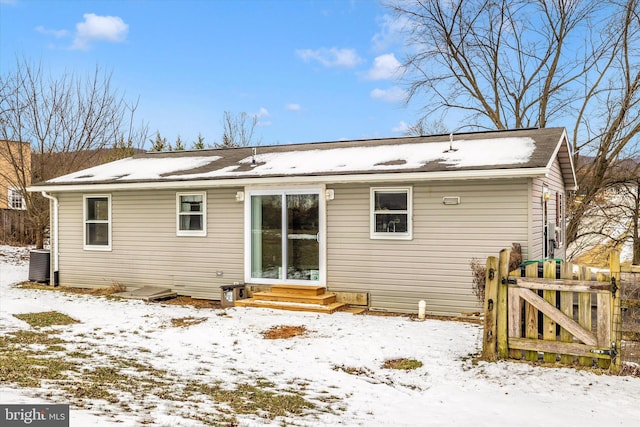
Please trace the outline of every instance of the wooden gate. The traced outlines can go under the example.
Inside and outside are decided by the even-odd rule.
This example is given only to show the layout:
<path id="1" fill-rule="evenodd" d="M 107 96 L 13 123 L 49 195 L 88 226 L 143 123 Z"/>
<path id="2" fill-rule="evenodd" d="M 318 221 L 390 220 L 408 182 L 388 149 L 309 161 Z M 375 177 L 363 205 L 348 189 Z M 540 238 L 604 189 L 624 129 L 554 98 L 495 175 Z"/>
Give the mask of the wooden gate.
<path id="1" fill-rule="evenodd" d="M 500 258 L 488 257 L 487 264 L 485 299 L 485 325 L 483 341 L 483 357 L 488 360 L 505 359 L 510 358 L 537 361 L 541 358 L 544 362 L 571 365 L 591 366 L 595 363 L 599 367 L 619 371 L 620 365 L 621 319 L 619 283 L 620 277 L 619 252 L 613 252 L 610 256 L 610 274 L 599 274 L 595 281 L 590 269 L 581 268 L 575 273 L 572 264 L 548 261 L 539 266 L 536 262 L 516 271 L 508 272 L 510 251 L 505 249 L 500 254 Z"/>

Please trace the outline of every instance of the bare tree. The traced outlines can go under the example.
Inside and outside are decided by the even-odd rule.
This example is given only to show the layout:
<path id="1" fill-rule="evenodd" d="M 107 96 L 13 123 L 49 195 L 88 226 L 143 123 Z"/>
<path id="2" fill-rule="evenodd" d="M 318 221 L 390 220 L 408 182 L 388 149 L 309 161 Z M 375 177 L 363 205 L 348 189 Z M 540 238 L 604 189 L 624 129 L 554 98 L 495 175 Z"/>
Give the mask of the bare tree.
<path id="1" fill-rule="evenodd" d="M 559 125 L 567 127 L 573 150 L 575 164 L 579 166 L 580 203 L 573 203 L 567 234 L 569 242 L 578 239 L 582 218 L 614 178 L 610 173 L 620 161 L 638 152 L 638 136 L 640 131 L 640 35 L 639 0 L 616 0 L 596 2 L 572 0 L 434 0 L 411 1 L 397 0 L 389 6 L 405 24 L 409 53 L 404 62 L 409 89 L 409 99 L 423 101 L 425 117 L 452 111 L 463 112 L 466 122 L 498 129 Z"/>
<path id="2" fill-rule="evenodd" d="M 583 222 L 580 226 L 574 250 L 577 254 L 582 250 L 594 248 L 602 248 L 606 251 L 612 247 L 618 248 L 630 242 L 632 251 L 632 264 L 640 265 L 640 160 L 629 159 L 617 166 L 615 173 L 617 180 L 610 181 L 608 186 L 594 202 L 588 211 Z"/>
<path id="3" fill-rule="evenodd" d="M 0 78 L 0 141 L 22 141 L 31 143 L 32 156 L 31 171 L 27 170 L 25 159 L 7 144 L 8 149 L 3 151 L 14 169 L 10 174 L 18 177 L 15 186 L 21 190 L 26 202 L 31 226 L 36 230 L 37 246 L 42 248 L 44 235 L 49 223 L 49 201 L 37 193 L 26 193 L 30 174 L 32 182 L 39 182 L 93 165 L 104 161 L 105 150 L 120 141 L 126 146 L 142 146 L 146 138 L 146 129 L 145 125 L 134 126 L 134 117 L 138 102 L 128 103 L 122 95 L 111 87 L 111 75 L 96 67 L 94 73 L 82 78 L 70 72 L 57 77 L 46 74 L 41 65 L 18 59 L 13 69 L 4 71 Z"/>
<path id="4" fill-rule="evenodd" d="M 225 110 L 222 121 L 223 127 L 222 143 L 214 143 L 215 148 L 223 148 L 242 147 L 254 145 L 259 145 L 260 141 L 254 141 L 254 132 L 258 122 L 258 116 L 251 116 L 245 112 L 235 115 Z"/>
<path id="5" fill-rule="evenodd" d="M 450 132 L 442 119 L 434 120 L 429 120 L 423 117 L 414 124 L 409 126 L 405 132 L 406 136 L 418 136 L 427 135 L 444 134 Z"/>

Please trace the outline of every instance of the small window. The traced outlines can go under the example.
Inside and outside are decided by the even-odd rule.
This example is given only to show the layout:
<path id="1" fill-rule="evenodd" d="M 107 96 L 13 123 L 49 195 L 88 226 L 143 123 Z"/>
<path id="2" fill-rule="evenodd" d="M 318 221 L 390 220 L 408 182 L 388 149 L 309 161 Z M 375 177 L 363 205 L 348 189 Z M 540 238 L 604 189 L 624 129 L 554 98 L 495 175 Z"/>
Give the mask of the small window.
<path id="1" fill-rule="evenodd" d="M 21 191 L 16 188 L 8 188 L 8 201 L 7 205 L 8 209 L 19 210 L 26 210 L 26 204 L 21 192 Z"/>
<path id="2" fill-rule="evenodd" d="M 91 195 L 89 196 L 84 196 L 84 249 L 91 250 L 111 250 L 111 195 Z"/>
<path id="3" fill-rule="evenodd" d="M 177 194 L 177 236 L 206 236 L 206 193 L 202 192 L 200 193 L 181 193 Z"/>
<path id="4" fill-rule="evenodd" d="M 412 196 L 411 188 L 371 188 L 371 239 L 399 239 L 408 240 L 412 238 L 411 214 Z"/>

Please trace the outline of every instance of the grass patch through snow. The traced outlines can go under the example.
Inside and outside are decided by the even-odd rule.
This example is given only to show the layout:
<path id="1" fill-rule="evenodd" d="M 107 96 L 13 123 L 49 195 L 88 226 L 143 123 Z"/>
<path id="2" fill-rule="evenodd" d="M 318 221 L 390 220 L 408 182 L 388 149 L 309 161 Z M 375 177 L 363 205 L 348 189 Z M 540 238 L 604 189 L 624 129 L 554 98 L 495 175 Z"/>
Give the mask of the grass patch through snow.
<path id="1" fill-rule="evenodd" d="M 14 314 L 15 317 L 26 322 L 31 326 L 37 328 L 58 325 L 67 325 L 76 323 L 80 323 L 78 321 L 65 314 L 55 311 L 50 311 L 48 312 L 29 313 L 19 314 Z"/>
<path id="2" fill-rule="evenodd" d="M 237 415 L 241 414 L 271 420 L 281 416 L 302 415 L 311 415 L 320 411 L 333 411 L 326 405 L 312 402 L 304 397 L 303 391 L 276 389 L 272 382 L 259 379 L 255 384 L 241 383 L 236 386 L 223 386 L 214 379 L 191 380 L 185 383 L 171 372 L 160 370 L 139 361 L 120 356 L 102 354 L 89 350 L 81 350 L 82 336 L 76 334 L 74 342 L 65 341 L 57 337 L 57 331 L 17 331 L 0 336 L 0 383 L 15 384 L 20 387 L 40 388 L 45 387 L 55 391 L 55 396 L 77 407 L 98 410 L 104 406 L 99 401 L 106 401 L 124 413 L 155 407 L 159 398 L 172 402 L 179 416 L 199 421 L 207 425 L 238 425 Z M 183 318 L 178 323 L 187 325 L 203 319 Z M 49 324 L 60 324 L 55 321 L 42 322 L 41 316 L 35 316 L 37 325 Z M 65 319 L 56 316 L 46 315 L 46 319 Z M 67 352 L 66 346 L 74 348 Z"/>

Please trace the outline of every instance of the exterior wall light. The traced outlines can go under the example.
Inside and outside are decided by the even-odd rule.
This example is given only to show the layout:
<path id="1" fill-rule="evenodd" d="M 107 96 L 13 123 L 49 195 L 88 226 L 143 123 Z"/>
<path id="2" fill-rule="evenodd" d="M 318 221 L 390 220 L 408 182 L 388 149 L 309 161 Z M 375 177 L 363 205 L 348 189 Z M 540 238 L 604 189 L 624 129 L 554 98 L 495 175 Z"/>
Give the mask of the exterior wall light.
<path id="1" fill-rule="evenodd" d="M 460 204 L 461 200 L 459 196 L 447 196 L 443 197 L 442 201 L 444 205 L 456 205 Z"/>

